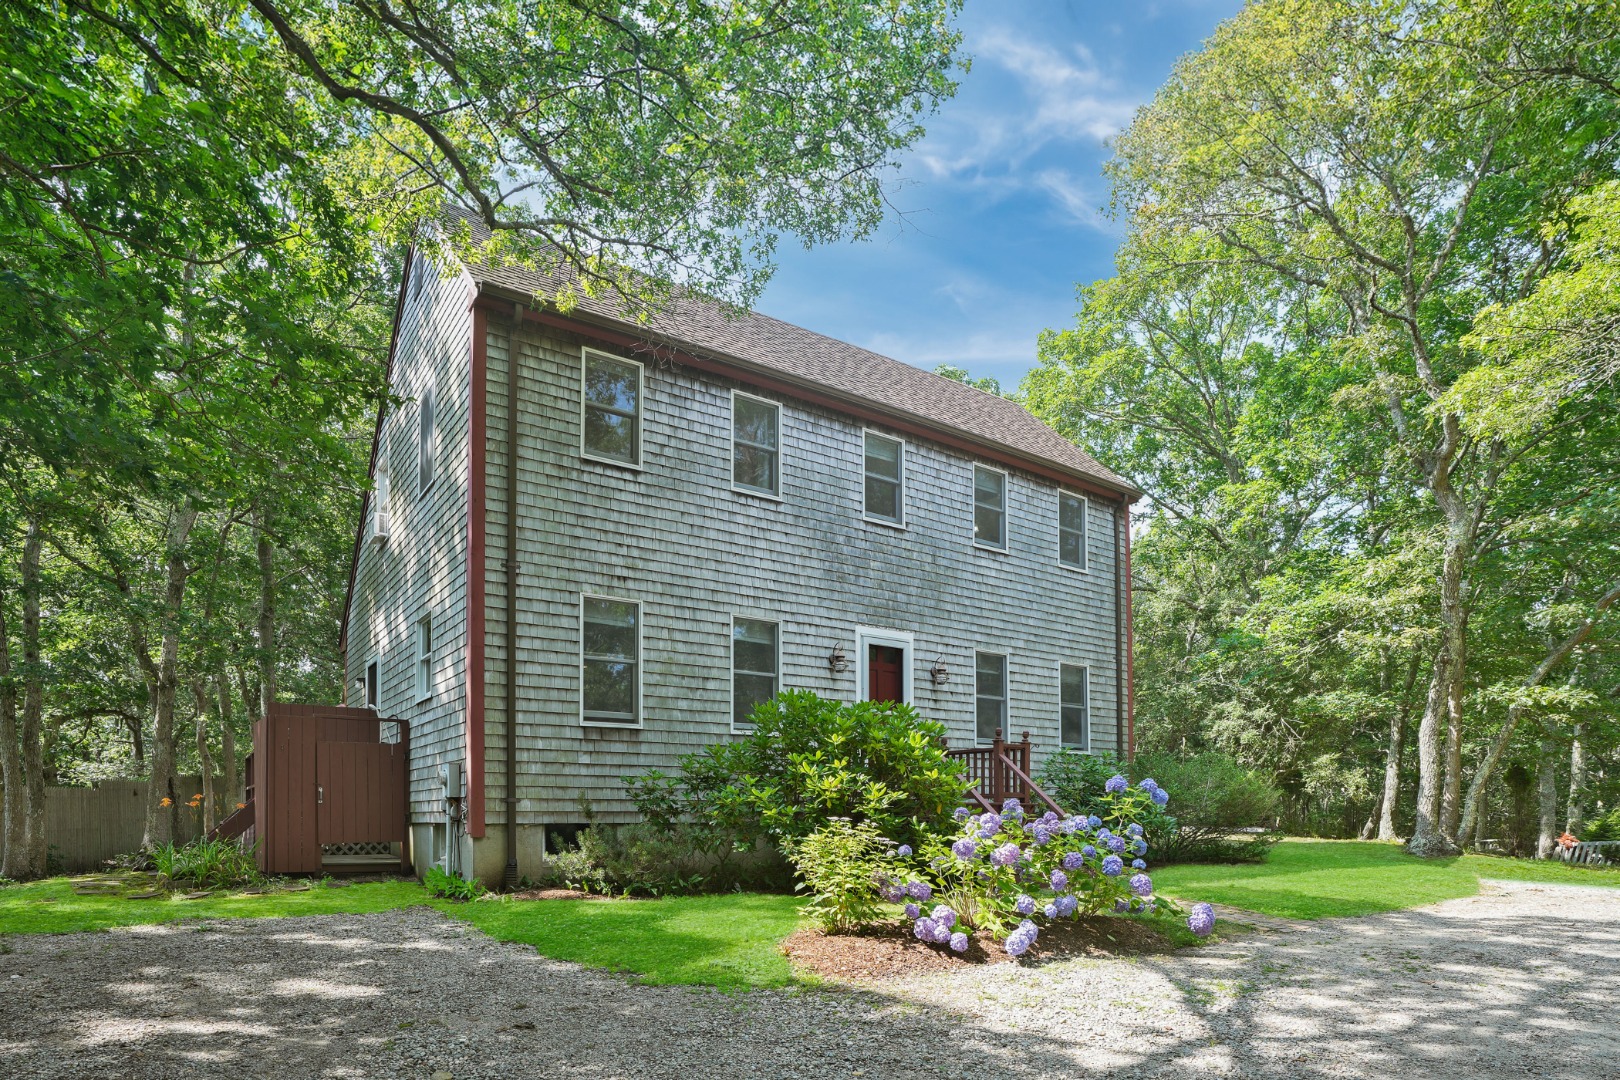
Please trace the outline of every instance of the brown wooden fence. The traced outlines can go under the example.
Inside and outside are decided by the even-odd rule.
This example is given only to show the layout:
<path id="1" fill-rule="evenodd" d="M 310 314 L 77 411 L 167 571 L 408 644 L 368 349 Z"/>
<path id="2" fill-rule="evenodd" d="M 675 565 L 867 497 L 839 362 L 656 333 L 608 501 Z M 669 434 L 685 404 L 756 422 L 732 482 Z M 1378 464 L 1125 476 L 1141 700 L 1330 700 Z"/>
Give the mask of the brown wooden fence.
<path id="1" fill-rule="evenodd" d="M 67 873 L 99 869 L 105 861 L 138 848 L 143 837 L 147 781 L 110 779 L 88 787 L 53 786 L 46 789 L 46 832 L 53 862 L 58 860 Z M 181 799 L 178 842 L 189 842 L 201 832 L 201 812 L 183 804 L 190 795 L 202 790 L 199 777 L 177 778 L 175 789 Z"/>

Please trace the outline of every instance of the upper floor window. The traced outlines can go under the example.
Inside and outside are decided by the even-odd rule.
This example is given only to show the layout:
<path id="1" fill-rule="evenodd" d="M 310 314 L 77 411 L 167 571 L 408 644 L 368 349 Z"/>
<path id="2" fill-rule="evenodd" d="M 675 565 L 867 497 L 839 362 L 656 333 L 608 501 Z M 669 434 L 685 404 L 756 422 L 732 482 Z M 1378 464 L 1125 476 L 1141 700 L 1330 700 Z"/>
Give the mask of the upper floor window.
<path id="1" fill-rule="evenodd" d="M 1060 664 L 1060 742 L 1062 746 L 1084 751 L 1089 751 L 1089 669 L 1081 665 Z"/>
<path id="2" fill-rule="evenodd" d="M 582 599 L 582 722 L 586 724 L 637 726 L 640 722 L 640 648 L 639 603 L 584 595 Z"/>
<path id="3" fill-rule="evenodd" d="M 1007 658 L 1004 654 L 977 652 L 976 657 L 975 680 L 976 710 L 976 734 L 979 741 L 988 742 L 1006 732 L 1008 707 Z"/>
<path id="4" fill-rule="evenodd" d="M 773 496 L 780 495 L 780 407 L 777 403 L 732 391 L 733 487 L 740 490 Z"/>
<path id="5" fill-rule="evenodd" d="M 431 382 L 424 387 L 419 405 L 418 453 L 418 495 L 424 494 L 430 489 L 436 474 L 436 386 Z"/>
<path id="6" fill-rule="evenodd" d="M 432 654 L 432 615 L 424 613 L 415 625 L 415 653 L 414 674 L 415 694 L 418 701 L 427 699 L 431 694 Z"/>
<path id="7" fill-rule="evenodd" d="M 1006 499 L 1007 495 L 1007 473 L 976 464 L 974 468 L 974 541 L 976 545 L 1004 551 L 1007 545 Z"/>
<path id="8" fill-rule="evenodd" d="M 867 518 L 897 525 L 904 523 L 904 456 L 905 444 L 900 440 L 869 431 L 865 435 L 864 464 L 865 489 L 864 500 L 864 513 Z"/>
<path id="9" fill-rule="evenodd" d="M 780 652 L 779 624 L 771 621 L 738 617 L 733 619 L 732 640 L 733 692 L 732 698 L 733 728 L 738 730 L 751 728 L 751 715 L 755 707 L 773 698 L 779 692 Z"/>
<path id="10" fill-rule="evenodd" d="M 379 659 L 373 658 L 367 663 L 364 674 L 364 706 L 376 710 L 380 704 L 380 682 Z"/>
<path id="11" fill-rule="evenodd" d="M 636 362 L 586 350 L 583 361 L 582 420 L 582 453 L 584 457 L 640 467 L 641 455 L 641 399 L 642 365 Z"/>
<path id="12" fill-rule="evenodd" d="M 1061 490 L 1058 494 L 1058 525 L 1059 561 L 1062 565 L 1080 570 L 1087 570 L 1087 537 L 1088 499 Z"/>

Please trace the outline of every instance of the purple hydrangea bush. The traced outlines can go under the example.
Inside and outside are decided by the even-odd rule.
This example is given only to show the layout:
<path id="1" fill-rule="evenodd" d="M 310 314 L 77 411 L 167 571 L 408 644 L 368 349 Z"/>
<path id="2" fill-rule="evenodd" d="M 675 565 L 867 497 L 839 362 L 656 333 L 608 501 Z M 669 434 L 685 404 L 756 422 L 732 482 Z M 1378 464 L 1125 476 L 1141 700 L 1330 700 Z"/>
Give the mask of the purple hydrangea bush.
<path id="1" fill-rule="evenodd" d="M 1133 787 L 1120 775 L 1107 781 L 1103 801 L 1107 816 L 1062 816 L 1051 809 L 1039 814 L 1011 799 L 997 812 L 956 811 L 957 833 L 925 844 L 908 877 L 884 883 L 897 899 L 940 900 L 929 912 L 914 902 L 906 905 L 906 915 L 918 940 L 964 952 L 972 931 L 983 930 L 1000 939 L 1009 955 L 1021 956 L 1037 941 L 1041 923 L 1107 913 L 1144 914 L 1176 908 L 1155 897 L 1144 858 L 1148 851 L 1142 828 L 1135 820 L 1151 805 L 1165 806 L 1170 796 L 1151 779 Z M 1195 906 L 1186 923 L 1193 933 L 1206 937 L 1214 925 L 1214 911 L 1205 904 Z"/>

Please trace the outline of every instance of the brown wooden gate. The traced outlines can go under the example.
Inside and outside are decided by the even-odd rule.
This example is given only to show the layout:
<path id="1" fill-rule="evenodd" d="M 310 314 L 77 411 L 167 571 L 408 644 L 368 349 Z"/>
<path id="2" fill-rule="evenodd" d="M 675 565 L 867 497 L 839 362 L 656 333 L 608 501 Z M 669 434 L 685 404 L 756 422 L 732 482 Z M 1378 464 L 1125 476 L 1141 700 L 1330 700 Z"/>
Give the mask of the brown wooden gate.
<path id="1" fill-rule="evenodd" d="M 332 741 L 316 744 L 317 828 L 320 845 L 388 843 L 405 837 L 405 756 L 399 744 Z"/>

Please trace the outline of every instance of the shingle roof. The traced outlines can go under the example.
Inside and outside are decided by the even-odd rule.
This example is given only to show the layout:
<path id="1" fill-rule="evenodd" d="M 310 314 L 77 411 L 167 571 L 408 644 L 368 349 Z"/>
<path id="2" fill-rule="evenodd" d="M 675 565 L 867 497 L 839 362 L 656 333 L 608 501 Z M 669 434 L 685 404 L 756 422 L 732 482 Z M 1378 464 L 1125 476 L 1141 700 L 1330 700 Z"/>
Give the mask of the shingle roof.
<path id="1" fill-rule="evenodd" d="M 1131 496 L 1139 494 L 1136 488 L 1015 402 L 842 341 L 758 313 L 729 311 L 714 301 L 679 291 L 666 307 L 638 323 L 615 298 L 581 297 L 568 314 L 706 359 L 736 362 L 865 402 L 880 411 L 964 436 L 972 441 L 1012 452 Z M 526 295 L 555 295 L 562 281 L 521 267 L 472 263 L 467 271 L 478 283 Z"/>

